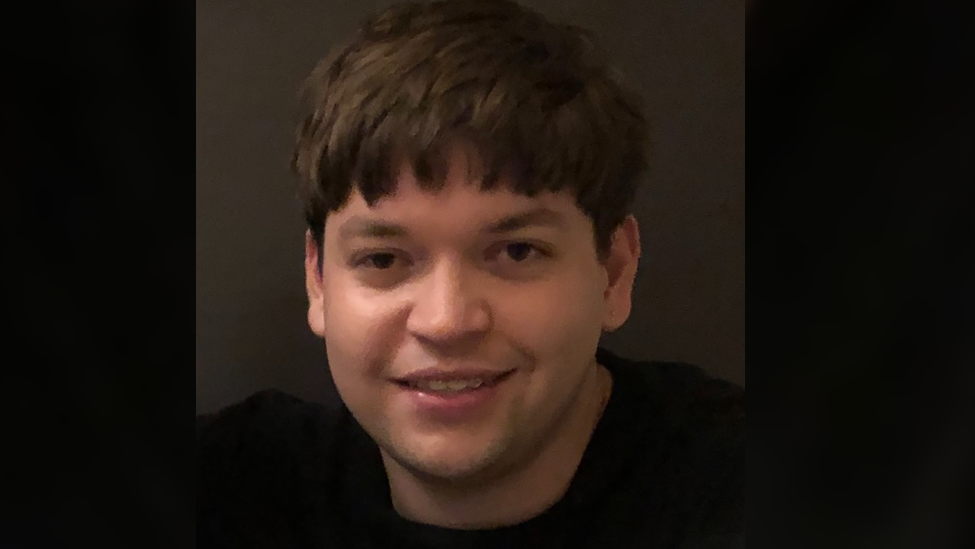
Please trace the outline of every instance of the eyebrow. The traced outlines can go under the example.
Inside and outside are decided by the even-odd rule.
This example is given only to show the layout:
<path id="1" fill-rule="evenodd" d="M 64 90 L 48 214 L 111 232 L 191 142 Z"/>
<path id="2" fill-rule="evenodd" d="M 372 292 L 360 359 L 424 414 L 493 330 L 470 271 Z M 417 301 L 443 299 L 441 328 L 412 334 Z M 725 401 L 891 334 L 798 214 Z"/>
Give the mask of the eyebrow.
<path id="1" fill-rule="evenodd" d="M 355 238 L 386 238 L 406 236 L 409 232 L 401 225 L 384 222 L 372 219 L 354 216 L 342 224 L 339 229 L 339 237 L 344 240 Z"/>
<path id="2" fill-rule="evenodd" d="M 524 228 L 537 226 L 557 228 L 564 228 L 566 221 L 563 215 L 555 211 L 545 207 L 537 207 L 526 211 L 506 216 L 499 220 L 490 224 L 484 231 L 491 234 L 501 234 L 513 232 Z"/>
<path id="3" fill-rule="evenodd" d="M 564 228 L 566 220 L 563 215 L 549 208 L 543 207 L 538 207 L 525 211 L 505 216 L 489 224 L 483 229 L 483 233 L 494 234 L 504 234 L 530 227 L 541 227 Z M 339 227 L 339 235 L 341 239 L 364 238 L 391 238 L 407 236 L 409 232 L 407 228 L 402 225 L 354 215 Z"/>

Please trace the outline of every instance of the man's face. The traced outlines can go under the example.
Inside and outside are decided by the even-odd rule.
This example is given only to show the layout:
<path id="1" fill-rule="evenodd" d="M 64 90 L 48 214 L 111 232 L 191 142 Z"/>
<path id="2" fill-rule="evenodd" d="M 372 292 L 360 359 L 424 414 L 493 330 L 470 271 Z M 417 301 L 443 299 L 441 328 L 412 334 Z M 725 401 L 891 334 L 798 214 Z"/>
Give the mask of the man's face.
<path id="1" fill-rule="evenodd" d="M 370 207 L 357 192 L 342 209 L 329 215 L 325 228 L 321 276 L 317 270 L 318 251 L 309 238 L 306 261 L 310 302 L 309 321 L 314 332 L 325 340 L 329 365 L 342 400 L 388 458 L 414 472 L 457 480 L 508 467 L 529 456 L 555 434 L 594 366 L 594 352 L 603 329 L 615 329 L 628 315 L 632 271 L 619 277 L 596 258 L 591 222 L 570 196 L 549 193 L 530 198 L 504 190 L 483 192 L 470 182 L 463 154 L 454 153 L 444 190 L 434 193 L 421 190 L 408 166 L 400 171 L 396 192 Z M 638 256 L 639 244 L 633 220 L 628 250 Z"/>

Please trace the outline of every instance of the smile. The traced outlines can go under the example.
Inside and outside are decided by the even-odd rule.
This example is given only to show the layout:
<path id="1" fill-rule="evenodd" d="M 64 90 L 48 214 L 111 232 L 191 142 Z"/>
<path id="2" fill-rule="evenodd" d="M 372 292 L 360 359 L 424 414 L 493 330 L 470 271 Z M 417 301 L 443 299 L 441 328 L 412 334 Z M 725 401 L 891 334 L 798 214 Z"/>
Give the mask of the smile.
<path id="1" fill-rule="evenodd" d="M 439 378 L 433 376 L 414 379 L 407 379 L 397 380 L 396 383 L 406 388 L 434 394 L 450 394 L 476 390 L 482 387 L 492 387 L 514 372 L 510 371 L 499 374 L 487 376 L 483 375 L 478 377 L 460 378 L 445 375 Z"/>

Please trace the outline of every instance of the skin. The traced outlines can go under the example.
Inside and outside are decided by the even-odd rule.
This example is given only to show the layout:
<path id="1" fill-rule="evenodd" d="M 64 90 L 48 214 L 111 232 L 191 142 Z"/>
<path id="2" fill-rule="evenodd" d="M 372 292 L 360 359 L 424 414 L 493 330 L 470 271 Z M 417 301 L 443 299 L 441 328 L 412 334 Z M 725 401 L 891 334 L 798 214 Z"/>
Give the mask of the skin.
<path id="1" fill-rule="evenodd" d="M 630 215 L 614 233 L 610 255 L 602 262 L 597 258 L 591 222 L 568 194 L 548 193 L 529 198 L 506 190 L 480 191 L 470 177 L 466 155 L 456 149 L 451 153 L 446 183 L 439 193 L 420 190 L 408 163 L 399 170 L 396 192 L 370 207 L 357 192 L 326 220 L 320 271 L 319 251 L 310 234 L 306 235 L 306 279 L 311 330 L 325 341 L 330 368 L 342 400 L 380 448 L 396 512 L 413 521 L 454 528 L 473 529 L 519 523 L 541 513 L 565 494 L 611 390 L 612 378 L 593 358 L 601 332 L 618 329 L 630 314 L 632 288 L 640 252 L 638 222 Z M 470 366 L 514 373 L 498 387 L 487 405 L 460 419 L 448 421 L 426 415 L 393 379 L 430 366 L 449 370 Z"/>

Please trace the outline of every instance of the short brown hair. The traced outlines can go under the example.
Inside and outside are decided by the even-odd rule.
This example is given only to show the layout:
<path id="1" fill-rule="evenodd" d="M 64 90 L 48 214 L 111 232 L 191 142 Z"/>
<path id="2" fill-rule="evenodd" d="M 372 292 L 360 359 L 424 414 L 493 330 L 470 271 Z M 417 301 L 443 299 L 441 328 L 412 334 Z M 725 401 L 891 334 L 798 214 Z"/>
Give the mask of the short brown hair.
<path id="1" fill-rule="evenodd" d="M 459 142 L 474 149 L 480 165 L 480 187 L 486 191 L 496 185 L 502 172 L 512 176 L 512 191 L 531 196 L 543 190 L 572 192 L 580 209 L 592 219 L 595 243 L 601 258 L 608 249 L 612 233 L 630 212 L 640 174 L 647 166 L 649 131 L 642 100 L 602 58 L 585 29 L 551 23 L 537 13 L 506 0 L 441 0 L 398 4 L 368 20 L 349 42 L 335 50 L 315 68 L 302 90 L 303 108 L 292 165 L 299 179 L 299 194 L 312 235 L 320 246 L 327 214 L 344 206 L 355 186 L 370 205 L 394 190 L 397 162 L 410 161 L 421 185 L 430 190 L 443 186 L 445 148 Z"/>

